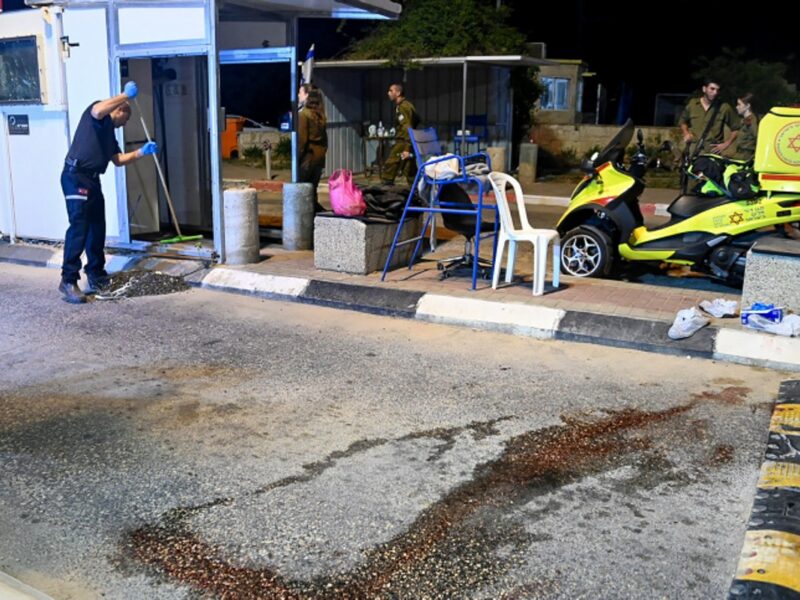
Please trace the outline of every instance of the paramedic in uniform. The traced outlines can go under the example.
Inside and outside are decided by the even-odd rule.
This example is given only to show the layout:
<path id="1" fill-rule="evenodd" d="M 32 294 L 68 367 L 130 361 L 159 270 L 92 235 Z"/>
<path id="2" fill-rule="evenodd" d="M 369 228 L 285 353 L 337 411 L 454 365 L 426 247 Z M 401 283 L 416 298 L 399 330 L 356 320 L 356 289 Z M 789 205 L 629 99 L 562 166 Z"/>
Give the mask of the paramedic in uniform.
<path id="1" fill-rule="evenodd" d="M 384 184 L 393 184 L 398 172 L 404 175 L 410 185 L 414 180 L 417 168 L 410 139 L 408 128 L 417 128 L 420 120 L 412 103 L 405 98 L 402 84 L 396 83 L 389 86 L 387 94 L 389 98 L 395 105 L 395 122 L 396 138 L 382 171 L 382 179 Z"/>
<path id="2" fill-rule="evenodd" d="M 125 126 L 131 115 L 131 108 L 128 101 L 138 94 L 136 82 L 130 81 L 124 87 L 123 93 L 105 100 L 93 102 L 82 114 L 69 150 L 61 176 L 61 184 L 65 197 L 69 223 L 65 238 L 60 288 L 64 301 L 72 303 L 86 303 L 86 297 L 77 284 L 80 277 L 81 255 L 85 250 L 87 257 L 87 263 L 84 269 L 88 282 L 85 293 L 95 293 L 109 282 L 109 277 L 105 270 L 104 246 L 106 234 L 105 209 L 99 176 L 105 172 L 109 161 L 113 162 L 115 166 L 124 166 L 159 150 L 155 142 L 149 142 L 134 152 L 123 153 L 120 149 L 114 134 L 114 128 Z"/>
<path id="3" fill-rule="evenodd" d="M 717 97 L 720 90 L 720 85 L 712 79 L 706 79 L 702 87 L 702 96 L 698 98 L 691 98 L 687 103 L 679 119 L 679 123 L 685 143 L 698 142 L 713 115 L 714 119 L 709 128 L 704 143 L 709 152 L 720 154 L 730 146 L 737 137 L 739 125 L 738 120 L 732 108 L 729 104 L 722 102 L 716 112 L 714 108 L 716 102 L 721 102 Z M 725 141 L 724 137 L 724 128 L 726 124 L 732 132 L 731 137 Z"/>

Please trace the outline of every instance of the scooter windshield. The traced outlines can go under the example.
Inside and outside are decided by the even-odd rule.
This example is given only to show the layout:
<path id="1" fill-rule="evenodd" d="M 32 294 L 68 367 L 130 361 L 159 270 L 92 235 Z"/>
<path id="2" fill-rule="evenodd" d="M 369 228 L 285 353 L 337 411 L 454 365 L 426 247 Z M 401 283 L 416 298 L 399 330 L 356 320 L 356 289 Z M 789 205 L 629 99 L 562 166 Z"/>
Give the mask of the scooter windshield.
<path id="1" fill-rule="evenodd" d="M 595 165 L 600 165 L 609 162 L 621 163 L 624 157 L 625 150 L 632 139 L 634 130 L 634 122 L 629 118 L 624 125 L 599 154 L 597 158 L 594 162 Z"/>

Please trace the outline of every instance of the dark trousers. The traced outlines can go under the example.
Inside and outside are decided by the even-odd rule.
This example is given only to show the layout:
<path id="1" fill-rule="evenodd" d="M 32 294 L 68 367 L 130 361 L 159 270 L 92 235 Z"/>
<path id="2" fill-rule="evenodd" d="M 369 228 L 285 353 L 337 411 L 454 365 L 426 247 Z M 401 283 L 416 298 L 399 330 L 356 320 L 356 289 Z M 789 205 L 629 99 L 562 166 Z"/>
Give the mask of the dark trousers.
<path id="1" fill-rule="evenodd" d="M 87 257 L 87 263 L 84 270 L 88 277 L 92 279 L 105 275 L 105 264 L 104 247 L 106 234 L 105 203 L 98 176 L 76 172 L 66 169 L 61 174 L 61 185 L 65 196 L 69 225 L 66 233 L 62 269 L 62 279 L 67 282 L 76 282 L 80 279 L 81 255 L 85 250 Z"/>
<path id="2" fill-rule="evenodd" d="M 412 151 L 411 144 L 403 140 L 398 140 L 392 147 L 390 151 L 389 156 L 382 169 L 381 176 L 384 183 L 389 184 L 393 184 L 398 175 L 403 175 L 410 186 L 413 183 L 417 170 L 416 160 L 413 154 L 407 159 L 403 159 L 401 156 L 404 151 Z"/>

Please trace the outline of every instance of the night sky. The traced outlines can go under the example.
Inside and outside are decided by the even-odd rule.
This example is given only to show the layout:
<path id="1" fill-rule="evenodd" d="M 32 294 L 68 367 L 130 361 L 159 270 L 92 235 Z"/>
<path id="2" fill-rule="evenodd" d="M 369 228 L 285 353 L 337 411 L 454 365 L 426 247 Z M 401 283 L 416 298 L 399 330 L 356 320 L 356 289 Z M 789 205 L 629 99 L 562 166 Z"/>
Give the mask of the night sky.
<path id="1" fill-rule="evenodd" d="M 597 76 L 594 82 L 603 83 L 612 102 L 624 83 L 632 92 L 632 114 L 634 120 L 643 124 L 652 121 L 655 93 L 691 93 L 698 89 L 699 83 L 692 79 L 693 61 L 698 55 L 717 56 L 723 47 L 746 49 L 745 58 L 785 62 L 788 67 L 787 76 L 791 82 L 800 82 L 800 63 L 797 58 L 800 42 L 800 3 L 776 3 L 754 4 L 744 10 L 734 11 L 732 2 L 675 0 L 659 3 L 645 1 L 616 0 L 612 2 L 580 0 L 562 0 L 550 5 L 529 0 L 502 0 L 513 12 L 512 22 L 533 42 L 546 42 L 548 58 L 583 59 Z M 339 56 L 350 41 L 365 34 L 371 26 L 370 22 L 305 19 L 300 21 L 300 51 L 315 42 L 317 59 Z M 25 6 L 23 0 L 3 0 L 6 10 Z"/>

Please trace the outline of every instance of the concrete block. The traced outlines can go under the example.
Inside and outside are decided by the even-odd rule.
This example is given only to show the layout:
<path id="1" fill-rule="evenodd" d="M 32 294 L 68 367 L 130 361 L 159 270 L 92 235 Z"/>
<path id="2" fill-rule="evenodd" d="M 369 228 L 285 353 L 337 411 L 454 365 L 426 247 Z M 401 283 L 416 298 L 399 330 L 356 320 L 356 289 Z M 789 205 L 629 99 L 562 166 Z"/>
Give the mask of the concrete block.
<path id="1" fill-rule="evenodd" d="M 800 287 L 797 283 L 800 279 L 800 242 L 788 239 L 768 237 L 759 240 L 747 254 L 744 282 L 742 293 L 742 307 L 750 306 L 754 302 L 772 303 L 800 314 Z"/>
<path id="2" fill-rule="evenodd" d="M 397 224 L 333 216 L 317 215 L 314 222 L 314 262 L 317 269 L 337 271 L 364 275 L 383 268 L 397 228 Z M 393 268 L 407 264 L 415 244 L 407 244 L 396 249 L 391 266 Z M 406 240 L 419 235 L 420 225 L 419 217 L 405 221 L 399 240 Z"/>

